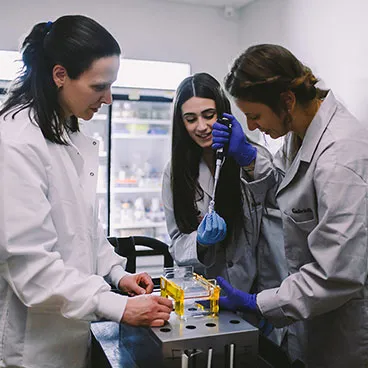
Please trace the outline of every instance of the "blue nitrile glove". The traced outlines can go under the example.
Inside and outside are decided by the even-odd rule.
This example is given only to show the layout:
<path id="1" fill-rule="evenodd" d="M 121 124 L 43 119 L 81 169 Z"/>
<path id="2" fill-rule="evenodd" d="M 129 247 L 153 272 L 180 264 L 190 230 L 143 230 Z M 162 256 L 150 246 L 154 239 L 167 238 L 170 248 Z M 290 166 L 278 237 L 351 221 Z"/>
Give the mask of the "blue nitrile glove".
<path id="1" fill-rule="evenodd" d="M 231 286 L 225 279 L 221 277 L 216 278 L 218 284 L 221 288 L 227 295 L 220 297 L 219 304 L 220 309 L 224 309 L 232 311 L 252 311 L 257 312 L 256 294 L 250 294 L 239 290 Z"/>
<path id="2" fill-rule="evenodd" d="M 233 157 L 240 166 L 246 166 L 250 165 L 253 160 L 255 160 L 257 153 L 257 149 L 247 141 L 247 139 L 240 124 L 235 117 L 229 114 L 225 113 L 222 115 L 231 121 L 232 127 L 230 136 L 229 129 L 226 125 L 217 122 L 213 124 L 213 128 L 212 132 L 213 140 L 212 148 L 216 150 L 223 147 L 228 144 L 228 155 Z"/>
<path id="3" fill-rule="evenodd" d="M 197 230 L 197 240 L 200 244 L 207 245 L 212 245 L 223 240 L 226 236 L 226 232 L 227 228 L 226 224 L 223 218 L 218 215 L 214 210 L 212 213 L 207 213 L 202 220 Z"/>

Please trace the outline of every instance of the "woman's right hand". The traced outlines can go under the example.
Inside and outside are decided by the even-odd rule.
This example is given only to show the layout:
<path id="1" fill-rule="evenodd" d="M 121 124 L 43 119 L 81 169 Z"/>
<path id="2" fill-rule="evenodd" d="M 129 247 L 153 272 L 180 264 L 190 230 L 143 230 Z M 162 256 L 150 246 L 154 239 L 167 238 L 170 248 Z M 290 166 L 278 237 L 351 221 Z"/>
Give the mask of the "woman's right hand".
<path id="1" fill-rule="evenodd" d="M 255 160 L 257 153 L 257 149 L 252 145 L 248 142 L 241 125 L 234 116 L 226 113 L 222 116 L 228 119 L 232 125 L 231 132 L 230 134 L 230 128 L 223 124 L 217 122 L 213 124 L 213 128 L 212 132 L 213 140 L 212 148 L 216 150 L 222 148 L 226 145 L 228 145 L 228 155 L 233 157 L 240 166 L 248 166 Z"/>
<path id="2" fill-rule="evenodd" d="M 171 311 L 173 310 L 173 304 L 171 300 L 157 295 L 147 294 L 128 298 L 125 310 L 120 323 L 126 323 L 133 326 L 150 326 L 155 327 L 164 325 L 165 321 L 169 320 Z"/>

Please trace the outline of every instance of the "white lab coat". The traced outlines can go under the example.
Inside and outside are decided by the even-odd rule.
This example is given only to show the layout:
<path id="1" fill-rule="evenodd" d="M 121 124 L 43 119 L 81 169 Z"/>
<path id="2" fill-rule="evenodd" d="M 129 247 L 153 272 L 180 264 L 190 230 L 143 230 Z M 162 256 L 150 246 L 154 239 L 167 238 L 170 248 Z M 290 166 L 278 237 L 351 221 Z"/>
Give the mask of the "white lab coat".
<path id="1" fill-rule="evenodd" d="M 90 337 L 89 322 L 103 317 L 119 322 L 125 309 L 126 297 L 111 292 L 108 281 L 116 284 L 126 273 L 124 269 L 126 260 L 118 256 L 108 242 L 98 221 L 95 195 L 98 161 L 98 142 L 79 133 L 70 134 L 70 146 L 65 146 L 51 143 L 44 138 L 39 128 L 30 122 L 27 109 L 16 115 L 13 121 L 10 116 L 0 120 L 0 325 L 0 367 L 55 368 L 80 368 L 86 365 Z"/>
<path id="2" fill-rule="evenodd" d="M 280 287 L 260 292 L 257 298 L 258 305 L 264 316 L 276 326 L 285 326 L 299 320 L 305 321 L 305 346 L 304 351 L 306 364 L 312 368 L 368 367 L 368 285 L 367 281 L 368 263 L 368 185 L 368 128 L 356 120 L 329 92 L 316 115 L 308 128 L 301 147 L 292 163 L 280 152 L 274 162 L 274 167 L 269 174 L 279 183 L 269 190 L 270 201 L 277 200 L 282 215 L 286 255 L 291 275 L 284 280 Z M 293 150 L 287 139 L 285 148 L 289 153 Z M 258 167 L 263 166 L 256 163 L 256 176 Z"/>

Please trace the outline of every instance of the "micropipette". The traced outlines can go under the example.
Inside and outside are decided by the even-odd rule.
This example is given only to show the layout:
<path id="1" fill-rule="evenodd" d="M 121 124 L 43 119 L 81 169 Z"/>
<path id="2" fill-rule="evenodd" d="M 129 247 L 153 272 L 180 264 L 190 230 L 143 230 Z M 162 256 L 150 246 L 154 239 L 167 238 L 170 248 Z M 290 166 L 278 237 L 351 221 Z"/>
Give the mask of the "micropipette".
<path id="1" fill-rule="evenodd" d="M 212 200 L 211 200 L 209 205 L 208 212 L 210 214 L 214 211 L 215 203 L 215 194 L 221 169 L 221 168 L 225 161 L 227 151 L 225 147 L 223 147 L 217 150 L 216 151 L 216 162 L 215 167 L 214 184 L 212 196 Z M 231 134 L 231 129 L 232 125 L 229 119 L 223 117 L 217 121 L 229 127 Z"/>

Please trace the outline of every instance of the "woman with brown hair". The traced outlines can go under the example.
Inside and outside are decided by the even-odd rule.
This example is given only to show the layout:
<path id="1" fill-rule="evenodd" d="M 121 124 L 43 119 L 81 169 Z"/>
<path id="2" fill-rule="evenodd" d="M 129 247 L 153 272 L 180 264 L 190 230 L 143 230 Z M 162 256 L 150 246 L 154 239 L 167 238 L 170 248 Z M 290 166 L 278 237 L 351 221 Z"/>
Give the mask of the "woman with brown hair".
<path id="1" fill-rule="evenodd" d="M 280 327 L 302 321 L 305 328 L 305 361 L 308 367 L 362 367 L 368 365 L 368 298 L 367 275 L 368 249 L 367 245 L 368 173 L 368 132 L 366 127 L 353 117 L 345 107 L 338 102 L 331 91 L 324 91 L 316 88 L 317 78 L 291 52 L 279 45 L 266 45 L 252 46 L 237 58 L 225 80 L 225 88 L 234 97 L 236 105 L 247 116 L 247 123 L 250 130 L 258 129 L 274 138 L 285 136 L 285 142 L 273 161 L 268 162 L 259 156 L 247 167 L 253 171 L 253 179 L 259 182 L 266 181 L 267 201 L 278 205 L 281 211 L 289 276 L 277 287 L 254 294 L 248 294 L 234 288 L 220 278 L 220 283 L 228 294 L 220 303 L 228 309 L 247 309 L 259 313 L 275 326 Z M 224 126 L 213 124 L 214 147 L 220 147 L 227 142 L 235 151 L 234 155 L 240 155 L 247 150 L 244 135 L 231 133 Z M 232 126 L 241 126 L 234 118 Z M 249 183 L 243 179 L 245 188 Z"/>

